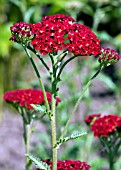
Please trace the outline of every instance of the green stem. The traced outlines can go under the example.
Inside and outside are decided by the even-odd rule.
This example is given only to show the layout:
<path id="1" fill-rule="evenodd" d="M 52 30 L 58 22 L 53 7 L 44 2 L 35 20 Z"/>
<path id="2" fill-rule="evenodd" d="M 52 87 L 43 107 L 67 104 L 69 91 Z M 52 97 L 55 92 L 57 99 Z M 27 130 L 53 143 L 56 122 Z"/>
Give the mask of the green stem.
<path id="1" fill-rule="evenodd" d="M 111 140 L 110 138 L 111 143 L 110 141 L 109 143 L 109 140 L 106 138 L 100 138 L 101 143 L 102 143 L 105 148 L 105 153 L 107 154 L 109 163 L 109 170 L 114 170 L 114 156 L 115 158 L 114 150 L 114 146 Z"/>
<path id="2" fill-rule="evenodd" d="M 36 66 L 30 54 L 26 48 L 26 47 L 23 46 L 24 49 L 31 62 L 34 69 L 38 78 L 40 84 L 44 97 L 46 107 L 48 115 L 49 115 L 50 111 L 49 103 L 48 102 L 45 89 L 44 85 L 42 81 L 42 79 Z"/>
<path id="3" fill-rule="evenodd" d="M 64 135 L 67 129 L 74 114 L 76 110 L 79 105 L 80 102 L 84 95 L 84 94 L 91 84 L 91 80 L 89 80 L 87 84 L 83 90 L 81 94 L 74 107 L 71 114 L 70 115 L 68 120 L 64 128 L 64 129 L 61 134 L 60 139 L 63 138 Z"/>
<path id="4" fill-rule="evenodd" d="M 33 125 L 32 124 L 31 133 L 33 133 L 34 132 L 37 125 L 38 123 L 39 125 L 40 120 L 44 118 L 43 117 L 47 116 L 46 115 L 46 113 L 43 113 Z"/>
<path id="5" fill-rule="evenodd" d="M 26 138 L 25 149 L 25 153 L 28 154 L 29 154 L 30 148 L 30 143 L 31 129 L 30 124 L 27 124 L 26 127 Z M 26 156 L 26 167 L 27 165 L 29 160 Z"/>
<path id="6" fill-rule="evenodd" d="M 43 65 L 44 65 L 48 72 L 50 72 L 50 70 L 46 63 L 44 61 L 40 56 L 35 50 L 36 49 L 34 49 L 29 46 L 26 47 L 33 52 L 41 61 Z"/>
<path id="7" fill-rule="evenodd" d="M 62 51 L 64 52 L 62 53 L 58 56 L 58 62 L 62 63 L 62 62 L 68 53 L 68 50 L 64 50 L 66 51 Z"/>
<path id="8" fill-rule="evenodd" d="M 25 146 L 25 153 L 28 154 L 29 153 L 30 141 L 31 132 L 30 121 L 29 124 L 25 117 L 24 113 L 24 109 L 22 108 L 18 108 L 18 110 L 20 113 L 22 117 L 23 123 L 23 138 Z M 28 166 L 29 159 L 26 157 L 26 170 L 27 170 L 27 166 Z"/>
<path id="9" fill-rule="evenodd" d="M 109 165 L 109 170 L 114 170 L 114 156 L 116 155 L 113 155 L 113 150 L 112 152 L 113 146 L 109 146 L 108 144 L 109 154 L 108 152 Z"/>
<path id="10" fill-rule="evenodd" d="M 60 76 L 65 66 L 72 60 L 78 56 L 73 56 L 66 61 L 65 62 L 61 67 L 59 72 L 57 76 L 57 79 L 60 79 Z"/>
<path id="11" fill-rule="evenodd" d="M 56 85 L 57 87 L 56 78 L 56 71 L 55 71 L 56 69 L 54 57 L 51 55 L 50 56 L 52 64 L 52 71 L 51 75 L 52 89 L 52 96 L 51 111 L 50 119 L 51 123 L 51 133 L 52 139 L 51 137 L 52 143 L 52 170 L 57 170 L 57 148 L 54 147 L 56 143 Z"/>
<path id="12" fill-rule="evenodd" d="M 90 86 L 92 81 L 100 72 L 102 68 L 101 66 L 98 71 L 94 74 L 95 75 L 91 77 L 91 78 L 87 83 L 82 92 L 75 105 L 72 111 L 72 112 L 69 117 L 68 121 L 67 121 L 65 126 L 64 129 L 61 134 L 60 139 L 63 138 L 64 135 L 67 130 L 67 129 L 74 114 L 76 110 L 80 103 L 80 102 L 82 99 L 86 91 L 89 87 Z"/>
<path id="13" fill-rule="evenodd" d="M 109 155 L 109 167 L 110 169 L 108 170 L 114 170 L 114 165 L 113 158 L 114 158 L 111 152 Z"/>
<path id="14" fill-rule="evenodd" d="M 113 154 L 116 155 L 121 145 L 121 138 L 117 144 L 116 144 Z M 120 138 L 120 137 L 119 136 L 119 138 Z"/>
<path id="15" fill-rule="evenodd" d="M 56 143 L 56 114 L 55 116 L 56 112 L 56 100 L 54 96 L 54 93 L 52 96 L 52 106 L 51 119 L 51 123 L 52 133 L 51 131 L 52 135 L 51 133 L 52 137 L 52 158 L 53 166 L 52 170 L 56 170 L 57 168 L 57 148 L 54 147 Z"/>

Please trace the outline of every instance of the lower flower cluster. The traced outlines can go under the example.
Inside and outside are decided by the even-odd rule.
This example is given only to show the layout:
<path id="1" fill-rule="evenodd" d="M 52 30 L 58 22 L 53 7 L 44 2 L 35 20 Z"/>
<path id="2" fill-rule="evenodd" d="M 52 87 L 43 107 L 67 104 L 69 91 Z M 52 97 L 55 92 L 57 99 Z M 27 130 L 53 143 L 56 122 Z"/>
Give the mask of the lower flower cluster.
<path id="1" fill-rule="evenodd" d="M 28 109 L 33 110 L 33 106 L 32 108 L 31 104 L 39 104 L 41 105 L 45 103 L 44 98 L 44 96 L 42 90 L 32 89 L 21 89 L 17 90 L 7 91 L 4 95 L 4 100 L 6 101 L 14 104 L 17 103 L 20 105 L 18 106 L 24 107 Z M 47 99 L 49 104 L 51 103 L 52 97 L 51 93 L 50 92 L 46 92 Z M 56 104 L 57 104 L 61 101 L 60 98 L 56 97 Z"/>
<path id="2" fill-rule="evenodd" d="M 61 161 L 63 160 L 58 160 L 57 165 L 57 170 L 90 170 L 91 166 L 86 163 L 87 162 L 82 162 L 78 160 L 67 160 Z M 48 160 L 44 160 L 43 162 L 46 162 L 49 166 L 50 164 L 50 169 L 52 169 L 52 161 Z M 40 169 L 35 169 L 38 170 L 42 170 Z"/>
<path id="3" fill-rule="evenodd" d="M 111 134 L 112 134 L 116 131 L 120 132 L 121 128 L 121 116 L 111 114 L 102 116 L 99 114 L 93 114 L 95 115 L 90 115 L 86 117 L 85 121 L 89 126 L 90 124 L 90 129 L 94 132 L 94 136 L 97 137 L 107 137 Z"/>

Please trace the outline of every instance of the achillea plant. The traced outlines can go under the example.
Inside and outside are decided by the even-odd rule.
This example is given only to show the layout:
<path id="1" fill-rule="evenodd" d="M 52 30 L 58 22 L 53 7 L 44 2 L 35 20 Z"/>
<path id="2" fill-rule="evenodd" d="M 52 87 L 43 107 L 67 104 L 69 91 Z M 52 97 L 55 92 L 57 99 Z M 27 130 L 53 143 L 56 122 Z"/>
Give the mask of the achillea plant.
<path id="1" fill-rule="evenodd" d="M 103 147 L 103 149 L 107 156 L 109 161 L 109 168 L 110 170 L 114 170 L 114 162 L 115 164 L 117 154 L 121 145 L 121 140 L 120 136 L 121 132 L 121 116 L 111 114 L 103 116 L 98 116 L 98 118 L 96 114 L 91 116 L 94 118 L 88 123 L 88 121 L 87 121 L 91 115 L 86 118 L 85 121 L 90 127 L 91 131 L 93 131 L 94 135 L 94 137 L 98 137 L 99 138 L 101 143 Z"/>
<path id="2" fill-rule="evenodd" d="M 24 108 L 37 111 L 42 112 L 47 115 L 51 125 L 51 131 L 52 155 L 51 169 L 56 170 L 62 165 L 64 169 L 85 169 L 87 170 L 91 168 L 87 164 L 76 160 L 72 161 L 71 160 L 65 161 L 58 161 L 57 152 L 59 148 L 63 143 L 74 139 L 83 137 L 87 133 L 79 133 L 73 134 L 67 138 L 65 135 L 70 122 L 84 94 L 89 87 L 92 81 L 100 72 L 103 68 L 111 63 L 112 58 L 117 62 L 118 60 L 111 53 L 112 57 L 108 57 L 109 60 L 104 65 L 103 58 L 105 58 L 105 52 L 101 51 L 100 41 L 97 37 L 89 28 L 82 24 L 77 23 L 73 18 L 64 14 L 55 14 L 57 15 L 47 16 L 43 17 L 42 21 L 34 24 L 28 24 L 24 22 L 16 23 L 10 28 L 12 34 L 10 40 L 21 44 L 27 55 L 33 67 L 39 81 L 42 91 L 41 93 L 42 97 L 37 96 L 35 91 L 34 95 L 37 97 L 37 100 L 32 99 L 30 94 L 29 100 L 27 97 L 27 102 L 24 101 L 26 95 L 22 95 L 20 99 L 16 101 L 13 96 L 13 101 L 21 106 L 22 110 Z M 67 121 L 63 130 L 60 134 L 60 136 L 57 140 L 56 129 L 56 116 L 59 114 L 56 114 L 56 106 L 60 100 L 57 96 L 59 89 L 59 82 L 63 80 L 62 76 L 61 76 L 64 69 L 67 64 L 75 58 L 79 56 L 91 56 L 89 55 L 98 56 L 100 61 L 98 70 L 89 80 L 87 84 L 84 88 L 71 113 Z M 50 93 L 52 93 L 51 98 L 49 93 L 46 93 L 42 78 L 36 65 L 29 51 L 31 51 L 38 57 L 40 61 L 46 69 L 50 76 L 51 84 L 51 88 Z M 50 166 L 45 163 L 41 160 L 41 161 L 32 156 L 27 154 L 26 156 L 32 161 L 34 162 L 39 169 L 50 169 Z M 49 57 L 51 63 L 51 67 L 45 62 L 45 57 Z M 44 103 L 45 107 L 44 110 L 40 105 Z M 106 54 L 108 56 L 109 49 Z M 71 54 L 68 57 L 67 54 L 69 53 Z M 6 93 L 5 98 L 6 98 Z"/>

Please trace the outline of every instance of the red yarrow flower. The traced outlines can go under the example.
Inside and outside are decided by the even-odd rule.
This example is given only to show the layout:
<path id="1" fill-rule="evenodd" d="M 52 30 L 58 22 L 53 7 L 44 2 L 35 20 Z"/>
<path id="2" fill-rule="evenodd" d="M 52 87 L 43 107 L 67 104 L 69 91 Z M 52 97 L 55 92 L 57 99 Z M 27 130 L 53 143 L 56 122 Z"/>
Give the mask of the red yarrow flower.
<path id="1" fill-rule="evenodd" d="M 115 50 L 108 48 L 102 48 L 101 51 L 101 56 L 100 54 L 98 61 L 99 59 L 99 61 L 102 66 L 107 66 L 113 64 L 117 62 L 121 59 L 121 55 L 120 57 L 118 54 Z"/>
<path id="2" fill-rule="evenodd" d="M 97 137 L 107 137 L 115 131 L 117 130 L 117 128 L 121 127 L 121 117 L 116 115 L 112 115 L 113 114 L 109 115 L 106 115 L 102 117 L 100 117 L 94 121 L 94 122 L 90 128 L 94 133 L 94 136 Z"/>
<path id="3" fill-rule="evenodd" d="M 35 24 L 28 24 L 24 22 L 16 23 L 10 28 L 12 33 L 10 40 L 12 40 L 19 43 L 30 45 L 41 54 L 45 55 L 49 53 L 57 52 L 60 50 L 66 49 L 70 52 L 71 52 L 75 55 L 85 55 L 87 56 L 92 55 L 96 56 L 100 54 L 100 41 L 92 31 L 87 27 L 85 25 L 76 23 L 74 19 L 64 14 L 55 14 L 55 15 L 43 17 L 42 22 L 39 22 Z M 27 42 L 29 41 L 30 43 Z"/>
<path id="4" fill-rule="evenodd" d="M 57 52 L 59 50 L 66 49 L 71 52 L 75 55 L 93 55 L 95 56 L 100 54 L 100 41 L 96 36 L 89 28 L 82 24 L 75 23 L 75 20 L 72 18 L 63 14 L 55 14 L 57 15 L 49 16 L 45 16 L 42 21 L 38 23 L 33 25 L 32 33 L 36 36 L 35 37 L 32 41 L 31 43 L 32 45 L 35 49 L 40 51 L 40 53 L 45 55 L 45 54 L 53 52 Z"/>
<path id="5" fill-rule="evenodd" d="M 69 16 L 67 16 L 63 14 L 55 14 L 57 15 L 47 16 L 43 17 L 42 22 L 37 23 L 33 25 L 32 32 L 35 36 L 31 43 L 33 47 L 41 53 L 41 54 L 46 55 L 47 53 L 56 52 L 63 49 L 65 47 L 64 43 L 65 41 L 64 37 L 68 32 L 73 22 L 75 22 L 75 20 Z"/>
<path id="6" fill-rule="evenodd" d="M 11 103 L 16 104 L 16 103 L 20 105 L 18 106 L 25 107 L 26 109 L 33 110 L 33 106 L 32 108 L 31 104 L 35 104 L 42 105 L 45 103 L 44 98 L 44 96 L 42 90 L 30 89 L 18 89 L 20 90 L 7 91 L 4 95 L 4 100 L 7 102 Z M 49 104 L 51 103 L 52 97 L 51 93 L 47 92 L 46 93 L 47 99 Z M 60 98 L 56 97 L 56 103 L 57 105 L 60 101 L 61 102 Z"/>
<path id="7" fill-rule="evenodd" d="M 61 161 L 63 160 L 58 160 L 57 165 L 57 170 L 90 170 L 91 166 L 86 163 L 88 162 L 82 162 L 78 160 L 67 160 Z M 52 161 L 48 160 L 44 160 L 43 162 L 46 162 L 49 166 L 50 164 L 50 169 L 52 170 Z M 42 170 L 40 169 L 35 169 L 38 170 Z"/>

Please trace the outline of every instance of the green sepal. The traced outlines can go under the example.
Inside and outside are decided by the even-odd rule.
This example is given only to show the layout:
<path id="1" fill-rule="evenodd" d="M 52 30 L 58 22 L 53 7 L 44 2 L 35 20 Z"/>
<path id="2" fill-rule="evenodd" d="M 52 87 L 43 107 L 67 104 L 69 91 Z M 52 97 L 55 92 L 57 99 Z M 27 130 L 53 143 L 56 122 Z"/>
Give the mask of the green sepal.
<path id="1" fill-rule="evenodd" d="M 44 162 L 39 158 L 31 154 L 26 154 L 24 155 L 30 159 L 30 162 L 31 160 L 33 164 L 34 163 L 36 167 L 41 169 L 44 170 L 50 170 L 50 166 L 45 162 Z"/>
<path id="2" fill-rule="evenodd" d="M 68 141 L 71 140 L 72 140 L 83 137 L 84 136 L 88 134 L 85 132 L 83 132 L 79 133 L 81 132 L 77 132 L 68 137 L 60 138 L 55 145 L 55 146 L 53 147 L 58 149 L 63 143 Z"/>

